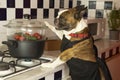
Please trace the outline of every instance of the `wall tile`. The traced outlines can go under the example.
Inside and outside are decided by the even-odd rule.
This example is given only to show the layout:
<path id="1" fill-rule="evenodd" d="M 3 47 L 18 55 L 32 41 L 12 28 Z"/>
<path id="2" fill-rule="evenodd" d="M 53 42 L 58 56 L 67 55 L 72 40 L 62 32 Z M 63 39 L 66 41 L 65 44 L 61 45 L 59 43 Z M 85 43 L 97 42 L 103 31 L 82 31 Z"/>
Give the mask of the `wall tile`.
<path id="1" fill-rule="evenodd" d="M 49 9 L 44 9 L 43 12 L 43 18 L 49 18 Z"/>
<path id="2" fill-rule="evenodd" d="M 61 80 L 62 78 L 62 70 L 59 71 L 55 73 L 54 74 L 54 80 Z"/>
<path id="3" fill-rule="evenodd" d="M 15 8 L 15 0 L 7 0 L 7 7 L 10 8 Z"/>
<path id="4" fill-rule="evenodd" d="M 55 0 L 54 4 L 55 2 L 54 7 L 55 8 L 60 8 L 60 2 L 65 0 Z M 63 5 L 64 5 L 64 4 L 63 3 Z"/>
<path id="5" fill-rule="evenodd" d="M 31 0 L 30 6 L 32 7 L 30 8 L 37 8 L 37 1 L 39 0 Z M 34 3 L 34 4 L 33 5 L 33 3 Z"/>
<path id="6" fill-rule="evenodd" d="M 104 2 L 102 1 L 97 1 L 96 4 L 96 9 L 104 9 Z"/>
<path id="7" fill-rule="evenodd" d="M 23 14 L 30 14 L 30 8 L 24 8 L 23 10 Z"/>
<path id="8" fill-rule="evenodd" d="M 96 14 L 96 10 L 92 9 L 88 10 L 88 17 L 93 18 L 94 18 Z"/>
<path id="9" fill-rule="evenodd" d="M 7 8 L 7 20 L 10 20 L 15 18 L 16 13 L 15 12 L 15 8 L 11 9 L 13 8 L 9 8 L 8 10 Z"/>
<path id="10" fill-rule="evenodd" d="M 89 1 L 89 9 L 96 9 L 96 1 Z"/>
<path id="11" fill-rule="evenodd" d="M 54 19 L 54 9 L 49 9 L 49 19 Z"/>
<path id="12" fill-rule="evenodd" d="M 0 0 L 0 8 L 6 8 L 7 6 L 6 2 L 8 1 L 6 0 Z"/>
<path id="13" fill-rule="evenodd" d="M 73 6 L 71 7 L 76 7 L 77 3 L 77 0 L 73 0 L 73 4 L 72 2 Z"/>
<path id="14" fill-rule="evenodd" d="M 54 14 L 54 18 L 56 18 L 58 14 L 59 10 L 60 9 L 55 9 Z"/>
<path id="15" fill-rule="evenodd" d="M 41 20 L 42 18 L 43 20 L 43 9 L 38 9 L 37 12 L 37 19 Z"/>
<path id="16" fill-rule="evenodd" d="M 21 8 L 16 8 L 16 14 L 15 18 L 20 19 L 18 18 L 23 18 L 23 9 Z"/>
<path id="17" fill-rule="evenodd" d="M 37 3 L 37 7 L 39 8 L 43 8 L 44 2 L 43 4 L 43 0 L 38 0 Z"/>
<path id="18" fill-rule="evenodd" d="M 54 8 L 54 2 L 55 4 L 54 0 L 49 0 L 49 8 Z"/>
<path id="19" fill-rule="evenodd" d="M 87 6 L 88 6 L 88 15 L 94 17 L 92 18 L 99 17 L 97 14 L 97 13 L 99 13 L 98 11 L 96 12 L 96 10 L 101 10 L 103 10 L 103 17 L 105 17 L 105 13 L 104 13 L 106 9 L 109 10 L 112 8 L 113 4 L 114 3 L 110 0 L 109 2 L 109 0 L 107 1 L 101 0 L 103 1 L 99 0 L 95 1 L 97 0 L 1 0 L 0 3 L 0 5 L 1 3 L 0 8 L 5 7 L 7 11 L 8 8 L 12 8 L 14 10 L 15 7 L 15 9 L 21 8 L 19 9 L 23 9 L 23 14 L 31 14 L 31 12 L 33 15 L 34 11 L 33 13 L 31 11 L 31 9 L 36 9 L 36 13 L 37 13 L 39 8 L 42 9 L 54 9 L 54 10 L 51 11 L 54 11 L 50 13 L 49 10 L 48 10 L 49 14 L 48 15 L 52 15 L 54 16 L 47 16 L 46 18 L 48 17 L 48 19 L 53 17 L 54 18 L 57 14 L 56 15 L 55 9 L 56 9 L 62 10 L 66 8 L 71 8 L 76 6 L 77 5 L 81 4 Z M 6 13 L 7 14 L 6 19 L 1 18 L 1 20 L 3 20 L 10 19 L 9 12 L 8 14 Z M 89 9 L 93 9 L 95 13 L 89 13 Z M 16 16 L 12 16 L 12 18 L 19 18 Z M 46 17 L 44 16 L 48 14 L 47 13 L 46 13 L 41 16 Z M 37 18 L 40 17 L 37 14 L 34 15 L 37 15 L 36 19 Z M 18 12 L 13 12 L 13 13 L 17 13 Z M 40 12 L 43 13 L 45 12 Z M 7 3 L 7 7 L 6 5 Z M 16 15 L 18 14 L 14 14 Z M 43 17 L 42 19 L 44 19 Z M 16 11 L 18 10 L 15 10 Z M 52 13 L 54 14 L 51 14 Z"/>
<path id="20" fill-rule="evenodd" d="M 31 19 L 37 19 L 37 9 L 31 9 L 31 14 L 30 12 L 31 16 Z"/>
<path id="21" fill-rule="evenodd" d="M 103 10 L 96 10 L 96 18 L 103 18 L 104 13 Z"/>
<path id="22" fill-rule="evenodd" d="M 41 80 L 45 80 L 45 76 L 44 78 L 38 79 Z"/>
<path id="23" fill-rule="evenodd" d="M 15 8 L 23 8 L 23 0 L 16 0 L 15 3 Z"/>
<path id="24" fill-rule="evenodd" d="M 84 5 L 88 6 L 88 4 L 89 0 L 81 0 L 81 4 Z M 92 0 L 92 1 L 93 1 L 94 0 Z"/>
<path id="25" fill-rule="evenodd" d="M 64 0 L 60 0 L 60 4 L 59 2 L 60 5 L 60 8 L 64 8 Z"/>
<path id="26" fill-rule="evenodd" d="M 69 8 L 71 8 L 73 7 L 73 0 L 69 0 L 69 6 L 68 4 Z"/>
<path id="27" fill-rule="evenodd" d="M 7 19 L 7 13 L 6 8 L 0 8 L 0 20 L 2 21 Z"/>
<path id="28" fill-rule="evenodd" d="M 31 7 L 30 3 L 31 5 L 31 0 L 24 0 L 23 3 L 23 8 L 30 8 Z"/>
<path id="29" fill-rule="evenodd" d="M 49 0 L 43 0 L 44 2 L 43 1 L 44 5 L 43 8 L 49 8 Z"/>
<path id="30" fill-rule="evenodd" d="M 113 5 L 113 2 L 111 1 L 105 1 L 104 5 L 104 9 L 106 9 L 111 10 Z"/>
<path id="31" fill-rule="evenodd" d="M 65 0 L 64 4 L 64 8 L 68 8 L 69 6 L 69 0 Z"/>

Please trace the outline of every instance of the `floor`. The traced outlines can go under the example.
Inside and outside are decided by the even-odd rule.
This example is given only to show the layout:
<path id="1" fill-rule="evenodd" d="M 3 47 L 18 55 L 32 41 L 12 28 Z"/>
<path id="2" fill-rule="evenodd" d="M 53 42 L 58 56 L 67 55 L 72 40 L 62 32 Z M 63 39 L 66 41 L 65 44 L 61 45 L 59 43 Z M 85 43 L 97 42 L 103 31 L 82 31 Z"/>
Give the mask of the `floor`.
<path id="1" fill-rule="evenodd" d="M 111 73 L 112 79 L 113 80 L 120 80 L 120 53 L 116 55 L 111 58 L 106 60 L 107 62 L 107 64 Z"/>

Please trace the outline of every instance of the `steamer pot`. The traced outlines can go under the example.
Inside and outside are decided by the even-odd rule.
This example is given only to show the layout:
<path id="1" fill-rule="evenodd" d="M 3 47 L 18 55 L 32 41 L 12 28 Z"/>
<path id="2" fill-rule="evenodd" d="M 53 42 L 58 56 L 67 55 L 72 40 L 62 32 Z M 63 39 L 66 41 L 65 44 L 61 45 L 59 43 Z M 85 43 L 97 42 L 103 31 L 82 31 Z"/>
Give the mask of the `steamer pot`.
<path id="1" fill-rule="evenodd" d="M 8 46 L 8 48 L 10 52 L 9 54 L 13 57 L 17 58 L 21 58 L 34 59 L 41 57 L 43 55 L 46 38 L 45 35 L 46 31 L 46 27 L 47 28 L 44 23 L 34 19 L 35 20 L 31 19 L 30 20 L 30 15 L 26 14 L 24 15 L 24 19 L 18 19 L 10 20 L 8 24 L 7 25 L 3 25 L 7 28 L 7 41 L 3 41 L 2 43 Z"/>

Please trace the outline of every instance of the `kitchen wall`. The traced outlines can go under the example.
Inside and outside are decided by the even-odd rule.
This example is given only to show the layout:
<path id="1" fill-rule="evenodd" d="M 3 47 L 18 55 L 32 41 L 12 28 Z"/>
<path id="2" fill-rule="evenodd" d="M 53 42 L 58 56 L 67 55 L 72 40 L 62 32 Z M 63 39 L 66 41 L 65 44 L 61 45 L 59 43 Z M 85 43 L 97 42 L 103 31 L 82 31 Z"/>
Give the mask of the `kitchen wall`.
<path id="1" fill-rule="evenodd" d="M 114 0 L 115 6 L 116 4 L 117 9 L 120 9 L 120 4 L 119 0 Z"/>
<path id="2" fill-rule="evenodd" d="M 40 21 L 47 21 L 53 25 L 54 25 L 53 23 L 54 19 L 57 15 L 58 11 L 68 8 L 71 8 L 81 4 L 87 6 L 88 8 L 88 13 L 84 16 L 91 18 L 105 18 L 106 16 L 106 12 L 109 12 L 112 8 L 114 4 L 113 3 L 114 0 L 0 0 L 0 44 L 1 46 L 1 41 L 6 40 L 7 36 L 6 38 L 7 33 L 6 28 L 2 26 L 6 24 L 7 24 L 9 20 L 14 19 L 19 19 L 23 18 L 23 14 L 30 14 L 32 19 L 38 19 Z M 47 32 L 47 36 L 51 38 L 57 38 L 55 34 L 48 29 Z M 116 1 L 120 2 L 118 0 Z"/>

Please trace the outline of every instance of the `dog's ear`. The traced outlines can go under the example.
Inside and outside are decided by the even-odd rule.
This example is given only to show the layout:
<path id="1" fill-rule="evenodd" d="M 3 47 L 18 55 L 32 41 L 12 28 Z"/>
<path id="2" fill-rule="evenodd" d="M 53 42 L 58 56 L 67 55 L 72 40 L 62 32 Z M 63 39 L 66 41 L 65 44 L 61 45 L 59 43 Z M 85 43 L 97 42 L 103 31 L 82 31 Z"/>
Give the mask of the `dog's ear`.
<path id="1" fill-rule="evenodd" d="M 87 7 L 84 8 L 83 6 L 77 6 L 76 9 L 76 13 L 74 14 L 74 18 L 78 20 L 81 19 L 87 10 Z"/>

